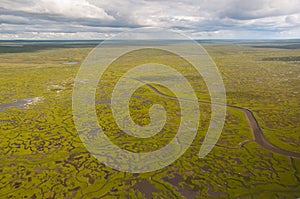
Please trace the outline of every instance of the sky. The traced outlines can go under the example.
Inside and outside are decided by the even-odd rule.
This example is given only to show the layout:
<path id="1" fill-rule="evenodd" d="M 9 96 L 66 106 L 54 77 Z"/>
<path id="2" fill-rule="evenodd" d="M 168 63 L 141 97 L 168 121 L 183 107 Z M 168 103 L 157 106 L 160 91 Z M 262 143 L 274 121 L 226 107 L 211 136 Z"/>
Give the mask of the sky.
<path id="1" fill-rule="evenodd" d="M 0 0 L 0 23 L 1 29 L 0 40 L 33 39 L 101 39 L 108 38 L 125 31 L 150 27 L 160 27 L 169 29 L 184 34 L 193 39 L 281 39 L 300 38 L 300 0 Z"/>

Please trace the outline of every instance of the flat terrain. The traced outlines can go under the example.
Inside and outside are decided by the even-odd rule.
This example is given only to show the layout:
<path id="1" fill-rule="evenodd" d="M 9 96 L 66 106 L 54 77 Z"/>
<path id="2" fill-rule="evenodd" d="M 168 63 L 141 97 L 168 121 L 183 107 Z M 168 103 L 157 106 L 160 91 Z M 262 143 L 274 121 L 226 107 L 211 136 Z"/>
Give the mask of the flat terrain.
<path id="1" fill-rule="evenodd" d="M 187 74 L 194 83 L 201 110 L 200 127 L 193 143 L 183 156 L 169 166 L 157 171 L 141 174 L 126 173 L 114 170 L 101 163 L 88 152 L 82 143 L 75 128 L 72 113 L 72 94 L 75 78 L 81 63 L 92 49 L 96 46 L 98 42 L 0 42 L 0 159 L 0 198 L 296 198 L 300 197 L 300 108 L 300 41 L 294 40 L 285 41 L 231 41 L 203 42 L 203 46 L 215 61 L 223 78 L 227 93 L 227 115 L 222 135 L 213 150 L 203 159 L 198 159 L 198 152 L 206 132 L 211 114 L 209 97 L 206 86 L 200 77 Z M 120 75 L 129 68 L 128 64 L 115 65 L 118 70 L 108 70 L 105 76 L 107 80 L 99 83 L 96 98 L 96 107 L 99 124 L 104 128 L 111 141 L 123 148 L 135 152 L 156 150 L 167 144 L 175 134 L 179 118 L 178 102 L 172 93 L 167 89 L 158 85 L 146 85 L 135 92 L 130 103 L 133 121 L 142 125 L 149 123 L 148 110 L 153 103 L 160 103 L 168 108 L 168 123 L 163 132 L 149 139 L 138 139 L 122 133 L 115 124 L 109 108 L 109 92 Z"/>

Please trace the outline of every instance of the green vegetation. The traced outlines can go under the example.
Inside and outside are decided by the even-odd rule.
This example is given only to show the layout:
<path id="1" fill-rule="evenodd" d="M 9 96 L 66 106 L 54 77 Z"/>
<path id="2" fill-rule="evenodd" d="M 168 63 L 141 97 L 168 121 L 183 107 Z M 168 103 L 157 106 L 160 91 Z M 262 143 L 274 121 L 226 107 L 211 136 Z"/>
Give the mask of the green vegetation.
<path id="1" fill-rule="evenodd" d="M 67 43 L 40 44 L 36 43 L 21 43 L 23 47 L 0 47 L 0 150 L 0 198 L 185 198 L 300 198 L 300 159 L 292 158 L 268 151 L 263 148 L 254 141 L 250 125 L 242 111 L 229 107 L 223 131 L 218 143 L 209 155 L 202 159 L 198 159 L 198 152 L 206 132 L 210 115 L 210 104 L 200 103 L 201 112 L 200 125 L 197 136 L 191 146 L 182 157 L 169 166 L 158 171 L 141 174 L 124 173 L 109 168 L 92 156 L 83 146 L 74 126 L 72 115 L 72 92 L 74 80 L 81 63 L 95 45 L 94 43 Z M 286 59 L 288 57 L 299 57 L 300 48 L 269 48 L 275 44 L 217 43 L 208 43 L 204 46 L 215 61 L 224 79 L 229 105 L 247 108 L 253 112 L 266 138 L 275 146 L 291 151 L 300 152 L 300 112 L 299 108 L 300 92 L 300 66 L 298 61 Z M 119 69 L 106 71 L 105 80 L 99 83 L 96 98 L 96 108 L 99 123 L 113 142 L 122 148 L 136 152 L 156 150 L 167 144 L 174 136 L 179 120 L 178 101 L 159 94 L 147 86 L 143 86 L 135 92 L 130 103 L 132 117 L 135 122 L 142 125 L 149 123 L 148 111 L 151 105 L 158 103 L 168 108 L 168 123 L 162 132 L 149 139 L 138 139 L 121 132 L 113 120 L 109 106 L 109 94 L 118 78 L 132 65 L 117 62 L 114 66 Z M 207 90 L 203 81 L 189 69 L 178 67 L 192 83 L 200 100 L 209 102 Z M 156 85 L 152 85 L 159 91 L 168 95 L 174 95 L 167 88 Z M 300 44 L 283 44 L 279 46 L 296 46 Z"/>

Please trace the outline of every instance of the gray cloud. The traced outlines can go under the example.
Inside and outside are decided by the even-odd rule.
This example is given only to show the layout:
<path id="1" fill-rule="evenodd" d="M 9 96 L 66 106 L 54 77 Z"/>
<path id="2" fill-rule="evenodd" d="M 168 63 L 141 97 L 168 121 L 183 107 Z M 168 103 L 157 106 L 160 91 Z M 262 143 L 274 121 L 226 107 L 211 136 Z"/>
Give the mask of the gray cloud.
<path id="1" fill-rule="evenodd" d="M 219 38 L 252 37 L 281 37 L 285 36 L 294 37 L 300 37 L 300 13 L 298 8 L 300 7 L 300 1 L 296 0 L 254 0 L 250 1 L 238 0 L 112 0 L 108 1 L 88 0 L 42 0 L 38 1 L 32 0 L 1 0 L 0 5 L 0 18 L 1 34 L 0 39 L 31 38 L 54 38 L 56 39 L 94 37 L 108 37 L 118 32 L 128 29 L 143 27 L 159 27 L 170 28 L 186 34 L 189 36 L 198 38 L 207 37 Z"/>

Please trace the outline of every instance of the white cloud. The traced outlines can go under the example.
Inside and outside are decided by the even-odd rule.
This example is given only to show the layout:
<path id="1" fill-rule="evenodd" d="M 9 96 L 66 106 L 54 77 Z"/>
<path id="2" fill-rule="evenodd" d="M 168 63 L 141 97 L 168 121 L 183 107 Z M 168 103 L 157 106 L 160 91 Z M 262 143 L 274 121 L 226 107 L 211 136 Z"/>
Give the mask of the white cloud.
<path id="1" fill-rule="evenodd" d="M 45 36 L 47 32 L 52 37 L 62 37 L 69 34 L 75 35 L 74 37 L 88 36 L 104 37 L 113 34 L 122 30 L 144 26 L 152 26 L 169 28 L 181 31 L 193 37 L 226 37 L 230 38 L 235 37 L 247 37 L 261 38 L 265 36 L 274 37 L 282 37 L 283 34 L 288 32 L 290 37 L 299 37 L 300 22 L 300 0 L 254 0 L 250 1 L 240 0 L 42 0 L 38 1 L 32 0 L 1 0 L 0 5 L 1 10 L 0 18 L 1 34 L 0 38 L 6 38 L 10 35 L 16 34 L 20 37 L 33 35 L 33 37 L 40 37 Z M 30 34 L 30 31 L 44 34 Z"/>
<path id="2" fill-rule="evenodd" d="M 33 13 L 56 14 L 62 15 L 67 17 L 84 18 L 94 18 L 108 20 L 113 20 L 114 18 L 106 13 L 103 9 L 92 4 L 85 0 L 44 0 L 34 1 L 36 0 L 21 2 L 12 2 L 5 0 L 2 4 L 3 8 Z"/>
<path id="3" fill-rule="evenodd" d="M 292 15 L 285 17 L 286 24 L 287 23 L 291 25 L 299 26 L 300 24 L 300 14 L 295 14 L 293 15 Z"/>

